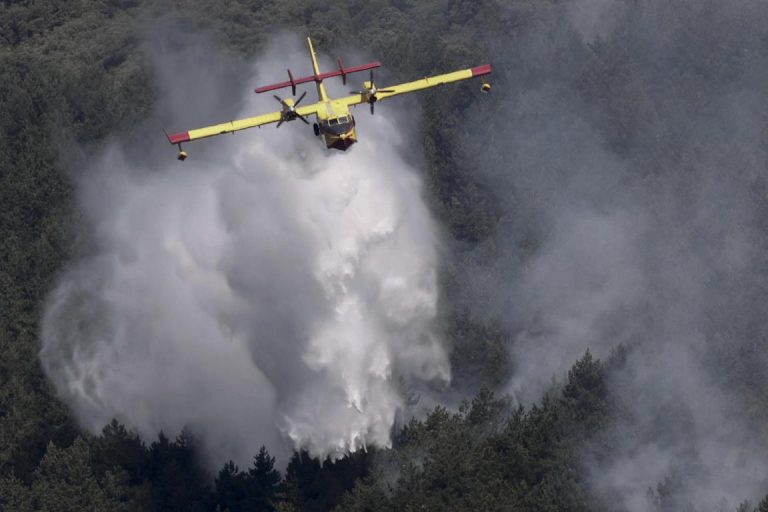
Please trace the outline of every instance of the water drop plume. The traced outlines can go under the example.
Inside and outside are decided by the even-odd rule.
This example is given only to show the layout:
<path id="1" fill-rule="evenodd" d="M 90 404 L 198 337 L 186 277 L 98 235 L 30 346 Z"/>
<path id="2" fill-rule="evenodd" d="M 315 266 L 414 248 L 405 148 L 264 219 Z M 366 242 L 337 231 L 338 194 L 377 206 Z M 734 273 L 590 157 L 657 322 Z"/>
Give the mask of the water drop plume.
<path id="1" fill-rule="evenodd" d="M 437 302 L 435 229 L 421 197 L 421 181 L 405 156 L 401 130 L 385 108 L 371 118 L 364 109 L 357 112 L 360 142 L 347 153 L 329 152 L 302 122 L 266 127 L 189 145 L 190 159 L 180 164 L 166 145 L 137 156 L 118 141 L 93 158 L 75 180 L 89 247 L 67 267 L 47 301 L 43 324 L 41 358 L 45 371 L 85 427 L 96 432 L 115 416 L 150 440 L 162 429 L 171 436 L 186 427 L 196 434 L 211 464 L 231 459 L 247 464 L 263 443 L 283 461 L 292 448 L 303 448 L 317 456 L 335 456 L 373 444 L 387 447 L 395 418 L 404 405 L 403 386 L 449 379 L 448 361 L 433 326 Z M 252 86 L 278 77 L 267 74 L 290 63 L 296 70 L 308 67 L 306 53 L 296 39 L 287 38 L 272 46 L 252 67 L 217 54 L 202 43 L 186 45 L 186 50 L 156 49 L 159 110 L 187 128 L 218 121 L 235 102 L 233 116 L 250 116 L 277 108 L 273 99 L 253 96 Z M 229 79 L 240 72 L 237 90 Z"/>

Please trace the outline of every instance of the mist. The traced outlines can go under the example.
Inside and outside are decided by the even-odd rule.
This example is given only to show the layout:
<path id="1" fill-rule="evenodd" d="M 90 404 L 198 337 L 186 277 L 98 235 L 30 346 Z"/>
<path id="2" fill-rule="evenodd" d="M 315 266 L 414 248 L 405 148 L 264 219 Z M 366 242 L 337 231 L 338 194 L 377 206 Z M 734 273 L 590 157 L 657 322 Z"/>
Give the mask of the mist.
<path id="1" fill-rule="evenodd" d="M 766 5 L 753 2 L 589 2 L 560 3 L 538 19 L 528 19 L 524 6 L 510 6 L 511 19 L 519 20 L 507 41 L 490 41 L 498 97 L 486 108 L 479 106 L 472 114 L 470 148 L 491 140 L 495 150 L 466 155 L 473 172 L 493 196 L 499 214 L 494 234 L 456 261 L 469 261 L 457 300 L 483 321 L 490 319 L 505 326 L 513 371 L 504 389 L 524 405 L 539 400 L 587 349 L 605 361 L 619 345 L 627 349 L 626 362 L 610 376 L 612 420 L 582 453 L 593 492 L 617 509 L 630 511 L 734 508 L 743 500 L 763 497 L 768 480 L 764 409 L 768 356 L 768 263 L 765 232 L 766 135 L 768 128 Z"/>
<path id="2" fill-rule="evenodd" d="M 359 142 L 346 154 L 331 152 L 301 121 L 251 130 L 186 145 L 191 158 L 180 164 L 154 124 L 159 119 L 175 132 L 278 109 L 272 95 L 255 96 L 253 86 L 283 79 L 273 73 L 290 65 L 295 73 L 311 70 L 306 50 L 297 37 L 280 36 L 252 63 L 228 55 L 205 37 L 179 34 L 152 39 L 147 45 L 159 93 L 151 138 L 142 134 L 114 141 L 87 161 L 75 176 L 83 233 L 80 255 L 68 265 L 48 298 L 43 322 L 41 359 L 45 371 L 84 427 L 96 433 L 114 417 L 152 441 L 160 430 L 173 437 L 185 428 L 195 435 L 212 468 L 230 459 L 246 467 L 263 444 L 284 464 L 292 449 L 304 449 L 314 456 L 335 458 L 370 445 L 387 447 L 396 416 L 405 408 L 404 393 L 412 386 L 447 383 L 451 375 L 447 357 L 433 325 L 437 304 L 437 242 L 433 222 L 421 197 L 421 184 L 393 115 L 381 107 L 372 118 L 364 108 L 357 111 Z M 312 86 L 304 102 L 316 101 Z"/>

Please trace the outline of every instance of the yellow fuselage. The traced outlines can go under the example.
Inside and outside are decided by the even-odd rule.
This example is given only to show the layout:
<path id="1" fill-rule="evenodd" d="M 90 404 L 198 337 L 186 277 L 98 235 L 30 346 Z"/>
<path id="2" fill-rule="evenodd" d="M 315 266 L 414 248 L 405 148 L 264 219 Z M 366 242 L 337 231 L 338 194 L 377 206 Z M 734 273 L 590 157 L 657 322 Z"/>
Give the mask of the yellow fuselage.
<path id="1" fill-rule="evenodd" d="M 357 141 L 354 118 L 351 114 L 347 105 L 340 101 L 334 101 L 326 96 L 326 100 L 323 104 L 317 111 L 317 118 L 319 133 L 323 135 L 327 148 L 332 149 L 346 150 Z"/>
<path id="2" fill-rule="evenodd" d="M 327 148 L 345 151 L 356 142 L 356 136 L 354 119 L 350 112 L 347 104 L 341 101 L 330 98 L 323 83 L 320 79 L 316 82 L 316 86 L 320 104 L 316 111 L 318 129 L 317 134 L 323 134 Z M 315 75 L 320 75 L 320 70 L 310 37 L 306 37 Z"/>

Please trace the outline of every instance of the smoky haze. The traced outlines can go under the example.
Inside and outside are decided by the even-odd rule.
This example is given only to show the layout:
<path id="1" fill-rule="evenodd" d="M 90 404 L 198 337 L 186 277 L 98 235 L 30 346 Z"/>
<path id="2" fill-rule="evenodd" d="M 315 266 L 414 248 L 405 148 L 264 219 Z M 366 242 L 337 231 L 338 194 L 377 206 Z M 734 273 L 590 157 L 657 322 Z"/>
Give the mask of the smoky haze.
<path id="1" fill-rule="evenodd" d="M 403 390 L 414 384 L 446 382 L 451 377 L 447 357 L 433 328 L 437 301 L 435 229 L 421 197 L 421 184 L 414 169 L 401 155 L 404 149 L 401 134 L 383 108 L 374 118 L 358 110 L 360 142 L 345 155 L 327 151 L 300 120 L 275 129 L 274 125 L 188 145 L 191 158 L 182 164 L 176 161 L 173 148 L 148 146 L 143 154 L 118 141 L 90 160 L 77 178 L 78 198 L 89 242 L 83 256 L 71 263 L 48 299 L 43 323 L 41 360 L 47 373 L 85 427 L 97 431 L 115 416 L 151 441 L 160 429 L 173 436 L 185 427 L 195 434 L 213 467 L 231 459 L 246 466 L 262 444 L 284 462 L 291 449 L 304 448 L 317 457 L 336 456 L 371 445 L 388 446 L 395 417 L 404 406 Z M 186 129 L 273 110 L 279 105 L 271 96 L 255 97 L 252 87 L 278 78 L 261 72 L 290 67 L 297 71 L 310 69 L 306 50 L 297 38 L 281 37 L 253 65 L 229 57 L 203 38 L 186 37 L 153 41 L 151 53 L 159 90 L 158 117 Z M 310 88 L 305 102 L 315 101 L 314 87 Z"/>
<path id="2" fill-rule="evenodd" d="M 505 389 L 525 404 L 537 399 L 588 349 L 605 360 L 619 344 L 627 348 L 626 364 L 611 377 L 612 419 L 584 454 L 594 492 L 618 509 L 708 510 L 764 496 L 767 482 L 765 420 L 768 367 L 768 260 L 766 242 L 766 157 L 768 126 L 768 6 L 761 2 L 665 1 L 607 2 L 595 0 L 559 3 L 533 17 L 523 3 L 508 8 L 513 28 L 507 41 L 491 41 L 496 81 L 494 102 L 474 110 L 466 158 L 488 190 L 494 191 L 499 218 L 494 235 L 462 258 L 476 263 L 465 269 L 460 300 L 480 318 L 503 322 L 506 328 L 513 372 Z M 470 149 L 486 143 L 494 148 L 482 154 Z M 481 311 L 474 304 L 490 304 Z"/>

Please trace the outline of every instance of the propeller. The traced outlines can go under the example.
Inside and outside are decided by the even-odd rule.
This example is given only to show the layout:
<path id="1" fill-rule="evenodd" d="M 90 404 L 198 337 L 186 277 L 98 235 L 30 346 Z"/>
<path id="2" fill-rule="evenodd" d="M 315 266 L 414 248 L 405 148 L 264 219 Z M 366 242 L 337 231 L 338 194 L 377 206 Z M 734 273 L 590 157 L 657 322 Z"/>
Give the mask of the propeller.
<path id="1" fill-rule="evenodd" d="M 374 79 L 374 72 L 372 68 L 370 71 L 370 76 L 369 87 L 363 90 L 359 91 L 350 91 L 354 94 L 358 94 L 363 95 L 367 97 L 367 101 L 370 105 L 370 109 L 372 116 L 374 113 L 374 104 L 377 100 L 377 93 L 385 93 L 396 92 L 392 89 L 378 89 L 375 84 Z"/>
<path id="2" fill-rule="evenodd" d="M 295 102 L 291 99 L 283 99 L 276 95 L 273 95 L 276 100 L 283 106 L 281 118 L 276 126 L 278 128 L 286 121 L 291 121 L 297 118 L 302 120 L 306 124 L 310 123 L 300 114 L 296 111 L 296 107 L 303 99 L 307 93 L 305 90 L 300 97 Z"/>

